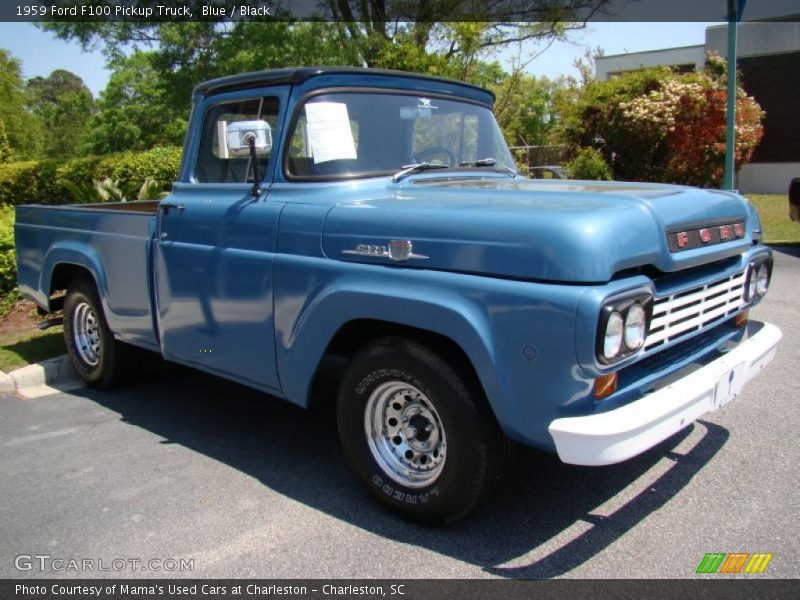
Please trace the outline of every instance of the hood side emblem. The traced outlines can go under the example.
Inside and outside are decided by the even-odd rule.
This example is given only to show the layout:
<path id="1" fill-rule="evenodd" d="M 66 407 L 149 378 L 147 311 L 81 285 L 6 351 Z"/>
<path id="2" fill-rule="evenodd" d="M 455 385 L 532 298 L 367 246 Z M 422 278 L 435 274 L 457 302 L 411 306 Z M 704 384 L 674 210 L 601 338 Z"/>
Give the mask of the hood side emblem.
<path id="1" fill-rule="evenodd" d="M 414 253 L 412 241 L 406 240 L 390 240 L 388 246 L 367 244 L 358 244 L 355 250 L 343 250 L 342 254 L 381 258 L 387 258 L 399 262 L 411 259 L 428 259 L 428 256 Z"/>

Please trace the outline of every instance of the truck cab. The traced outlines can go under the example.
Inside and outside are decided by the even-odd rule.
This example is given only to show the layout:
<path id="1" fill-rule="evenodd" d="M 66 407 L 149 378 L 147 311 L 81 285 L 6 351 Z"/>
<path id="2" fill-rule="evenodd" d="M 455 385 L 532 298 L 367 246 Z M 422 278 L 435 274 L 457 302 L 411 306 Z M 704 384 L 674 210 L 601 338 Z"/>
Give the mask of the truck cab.
<path id="1" fill-rule="evenodd" d="M 360 479 L 390 509 L 415 520 L 439 523 L 463 518 L 488 496 L 507 467 L 515 443 L 556 452 L 565 463 L 599 466 L 619 462 L 645 451 L 732 399 L 774 356 L 781 333 L 775 326 L 750 320 L 747 313 L 768 291 L 772 267 L 771 250 L 762 244 L 759 217 L 744 197 L 734 193 L 659 184 L 528 179 L 519 175 L 492 112 L 492 93 L 464 83 L 405 73 L 365 69 L 303 68 L 243 74 L 209 81 L 196 87 L 183 159 L 172 193 L 162 201 L 72 206 L 19 206 L 16 229 L 20 290 L 47 311 L 60 308 L 58 290 L 67 290 L 63 303 L 65 340 L 75 368 L 88 384 L 105 388 L 119 384 L 127 366 L 124 356 L 131 345 L 158 352 L 167 360 L 198 368 L 306 407 L 323 357 L 336 354 L 347 361 L 338 389 L 330 391 L 345 455 Z"/>

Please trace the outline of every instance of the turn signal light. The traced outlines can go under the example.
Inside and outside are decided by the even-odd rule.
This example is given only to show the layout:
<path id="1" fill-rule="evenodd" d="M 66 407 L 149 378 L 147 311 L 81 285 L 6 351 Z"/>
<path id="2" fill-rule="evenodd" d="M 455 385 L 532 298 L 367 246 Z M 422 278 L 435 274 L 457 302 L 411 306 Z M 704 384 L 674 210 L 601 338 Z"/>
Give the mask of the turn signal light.
<path id="1" fill-rule="evenodd" d="M 749 311 L 743 311 L 737 315 L 734 319 L 734 325 L 739 328 L 743 327 L 747 324 L 749 317 Z"/>
<path id="2" fill-rule="evenodd" d="M 615 372 L 596 378 L 594 386 L 595 392 L 595 399 L 598 401 L 611 395 L 617 390 L 617 373 Z"/>

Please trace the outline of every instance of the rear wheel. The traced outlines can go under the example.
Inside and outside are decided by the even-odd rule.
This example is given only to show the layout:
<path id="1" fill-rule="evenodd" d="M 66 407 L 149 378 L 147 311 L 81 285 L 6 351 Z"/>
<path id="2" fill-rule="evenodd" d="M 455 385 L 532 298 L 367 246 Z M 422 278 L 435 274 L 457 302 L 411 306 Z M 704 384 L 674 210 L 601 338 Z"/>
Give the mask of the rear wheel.
<path id="1" fill-rule="evenodd" d="M 372 342 L 352 359 L 343 379 L 338 401 L 337 417 L 341 442 L 347 458 L 369 490 L 392 510 L 410 519 L 431 524 L 453 522 L 469 514 L 494 490 L 510 449 L 510 441 L 502 434 L 487 404 L 481 388 L 455 361 L 446 361 L 427 347 L 404 338 L 388 337 Z"/>
<path id="2" fill-rule="evenodd" d="M 122 381 L 127 370 L 124 358 L 127 348 L 123 343 L 116 341 L 107 323 L 95 286 L 86 280 L 80 279 L 71 283 L 64 302 L 64 335 L 67 352 L 77 373 L 89 386 L 105 389 L 113 387 Z"/>

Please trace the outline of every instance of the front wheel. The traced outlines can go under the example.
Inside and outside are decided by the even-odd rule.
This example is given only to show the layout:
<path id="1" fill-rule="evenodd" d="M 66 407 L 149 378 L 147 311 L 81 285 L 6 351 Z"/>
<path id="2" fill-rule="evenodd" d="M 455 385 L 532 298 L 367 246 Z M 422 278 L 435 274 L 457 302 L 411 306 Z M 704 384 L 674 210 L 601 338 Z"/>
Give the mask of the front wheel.
<path id="1" fill-rule="evenodd" d="M 348 460 L 371 492 L 392 510 L 416 521 L 434 524 L 452 522 L 464 517 L 480 504 L 493 490 L 507 459 L 510 443 L 501 432 L 478 385 L 455 362 L 449 363 L 425 346 L 402 338 L 387 337 L 372 342 L 352 359 L 343 379 L 338 401 L 337 417 L 341 442 Z"/>
<path id="2" fill-rule="evenodd" d="M 121 342 L 116 341 L 106 321 L 98 295 L 94 285 L 84 280 L 77 280 L 69 287 L 64 303 L 64 320 L 63 329 L 67 352 L 78 375 L 90 386 L 103 389 L 111 388 L 121 382 L 127 370 L 124 357 L 126 348 Z"/>

